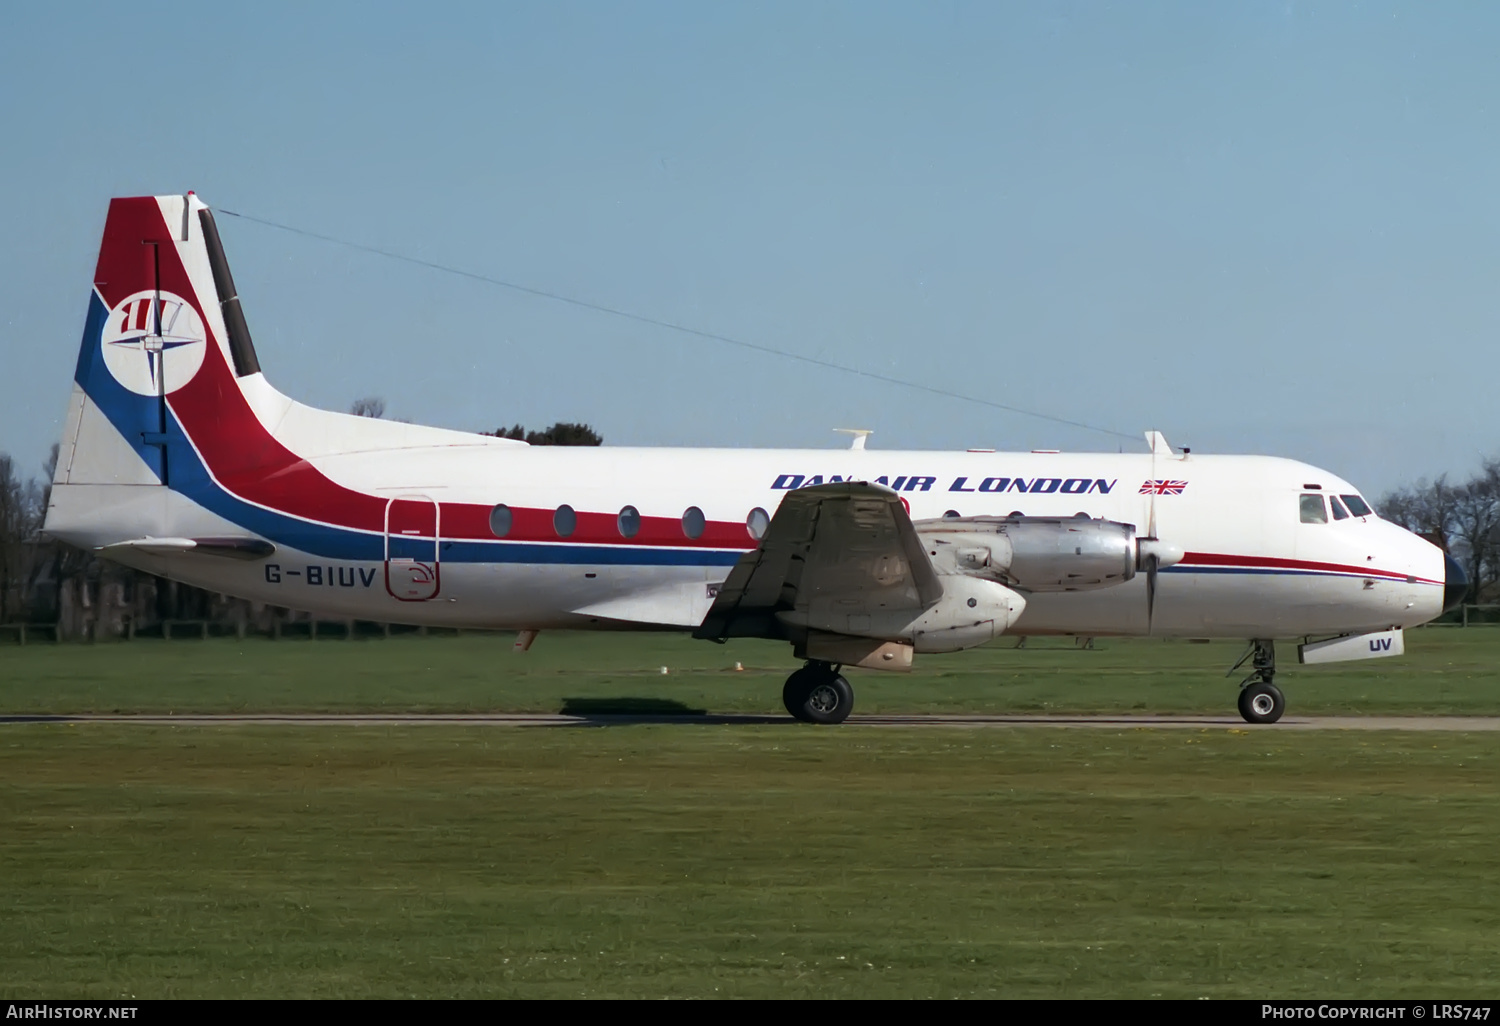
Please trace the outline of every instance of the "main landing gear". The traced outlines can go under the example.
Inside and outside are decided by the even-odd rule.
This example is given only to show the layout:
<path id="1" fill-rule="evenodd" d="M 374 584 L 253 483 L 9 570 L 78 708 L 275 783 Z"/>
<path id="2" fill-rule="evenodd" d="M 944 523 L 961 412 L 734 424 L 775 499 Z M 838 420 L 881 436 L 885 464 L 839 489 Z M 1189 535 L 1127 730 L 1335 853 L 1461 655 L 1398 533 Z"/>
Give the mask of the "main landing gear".
<path id="1" fill-rule="evenodd" d="M 1274 643 L 1269 640 L 1252 640 L 1246 653 L 1230 671 L 1229 676 L 1250 660 L 1253 672 L 1242 682 L 1238 703 L 1239 712 L 1247 722 L 1255 724 L 1267 724 L 1279 721 L 1285 710 L 1285 697 L 1273 682 L 1275 671 Z"/>
<path id="2" fill-rule="evenodd" d="M 824 724 L 837 724 L 846 719 L 852 709 L 853 691 L 849 683 L 832 663 L 810 660 L 801 668 L 791 674 L 783 688 L 783 702 L 788 712 L 795 718 L 804 722 Z"/>

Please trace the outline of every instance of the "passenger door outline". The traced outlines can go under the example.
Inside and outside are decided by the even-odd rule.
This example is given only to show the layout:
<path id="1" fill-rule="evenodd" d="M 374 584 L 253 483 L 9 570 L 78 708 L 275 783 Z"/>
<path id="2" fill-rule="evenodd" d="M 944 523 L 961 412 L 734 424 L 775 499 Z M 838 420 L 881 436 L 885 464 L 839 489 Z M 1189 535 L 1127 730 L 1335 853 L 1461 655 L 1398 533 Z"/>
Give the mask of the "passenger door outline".
<path id="1" fill-rule="evenodd" d="M 401 495 L 388 500 L 384 517 L 384 561 L 386 590 L 396 600 L 406 602 L 424 602 L 436 598 L 441 590 L 440 567 L 440 504 L 426 495 Z"/>

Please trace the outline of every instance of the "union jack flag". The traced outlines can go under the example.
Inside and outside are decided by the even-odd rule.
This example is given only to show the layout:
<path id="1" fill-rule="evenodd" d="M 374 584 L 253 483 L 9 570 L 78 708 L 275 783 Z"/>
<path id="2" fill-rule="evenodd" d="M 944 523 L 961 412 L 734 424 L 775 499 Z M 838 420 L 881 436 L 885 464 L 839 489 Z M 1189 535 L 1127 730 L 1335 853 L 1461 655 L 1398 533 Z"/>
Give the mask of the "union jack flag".
<path id="1" fill-rule="evenodd" d="M 1146 480 L 1142 485 L 1138 494 L 1173 495 L 1181 495 L 1188 483 L 1180 480 Z"/>

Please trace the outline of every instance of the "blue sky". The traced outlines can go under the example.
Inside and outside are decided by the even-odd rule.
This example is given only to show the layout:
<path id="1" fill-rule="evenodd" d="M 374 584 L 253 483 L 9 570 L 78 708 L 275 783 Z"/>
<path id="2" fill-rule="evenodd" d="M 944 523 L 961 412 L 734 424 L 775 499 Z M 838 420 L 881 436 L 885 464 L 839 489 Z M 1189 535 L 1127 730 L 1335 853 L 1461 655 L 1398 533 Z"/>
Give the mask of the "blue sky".
<path id="1" fill-rule="evenodd" d="M 718 4 L 10 5 L 0 17 L 1 209 L 0 448 L 35 466 L 58 435 L 108 197 L 194 190 L 212 205 L 761 344 L 1128 433 L 1156 427 L 1198 451 L 1293 455 L 1342 474 L 1373 494 L 1424 475 L 1463 474 L 1500 445 L 1494 398 L 1500 323 L 1500 7 L 1484 4 L 1123 3 L 821 4 Z M 873 427 L 872 447 L 1127 449 L 1141 444 L 785 361 L 221 217 L 220 224 L 264 370 L 282 391 L 339 410 L 361 395 L 384 395 L 391 415 L 461 429 L 585 419 L 615 444 L 839 447 L 833 427 Z"/>

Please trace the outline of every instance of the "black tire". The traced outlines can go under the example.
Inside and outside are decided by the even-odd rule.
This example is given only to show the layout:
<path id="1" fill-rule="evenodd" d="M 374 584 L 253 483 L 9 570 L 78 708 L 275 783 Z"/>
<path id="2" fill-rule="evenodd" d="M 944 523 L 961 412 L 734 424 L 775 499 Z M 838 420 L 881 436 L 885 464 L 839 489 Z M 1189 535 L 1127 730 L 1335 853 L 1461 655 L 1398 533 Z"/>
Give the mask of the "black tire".
<path id="1" fill-rule="evenodd" d="M 843 676 L 836 674 L 820 681 L 811 688 L 803 704 L 803 715 L 808 722 L 831 725 L 843 722 L 852 710 L 854 696 L 852 688 Z"/>
<path id="2" fill-rule="evenodd" d="M 1285 710 L 1285 700 L 1281 691 L 1273 684 L 1257 681 L 1242 688 L 1239 695 L 1238 706 L 1243 719 L 1252 724 L 1268 724 L 1278 722 Z"/>
<path id="3" fill-rule="evenodd" d="M 792 717 L 803 722 L 813 722 L 807 714 L 805 708 L 812 690 L 829 675 L 829 671 L 810 665 L 801 668 L 790 675 L 783 688 L 783 702 L 786 709 Z"/>

